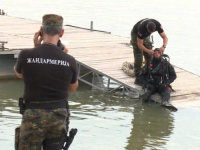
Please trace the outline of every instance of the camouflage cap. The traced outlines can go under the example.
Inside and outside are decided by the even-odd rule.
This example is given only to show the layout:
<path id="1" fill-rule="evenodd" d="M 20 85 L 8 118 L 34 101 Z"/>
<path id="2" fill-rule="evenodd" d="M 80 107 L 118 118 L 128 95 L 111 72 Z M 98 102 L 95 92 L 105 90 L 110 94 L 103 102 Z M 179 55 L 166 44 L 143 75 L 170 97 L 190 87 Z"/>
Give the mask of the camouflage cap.
<path id="1" fill-rule="evenodd" d="M 46 14 L 45 16 L 44 14 L 42 21 L 42 25 L 47 26 L 63 26 L 63 17 L 55 14 Z"/>

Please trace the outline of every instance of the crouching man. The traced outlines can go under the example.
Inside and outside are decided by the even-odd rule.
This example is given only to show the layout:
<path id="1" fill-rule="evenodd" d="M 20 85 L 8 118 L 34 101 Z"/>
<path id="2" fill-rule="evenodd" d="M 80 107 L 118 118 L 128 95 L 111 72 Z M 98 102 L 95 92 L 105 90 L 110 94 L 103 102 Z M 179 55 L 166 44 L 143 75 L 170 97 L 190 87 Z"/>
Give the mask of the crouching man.
<path id="1" fill-rule="evenodd" d="M 172 89 L 170 84 L 177 78 L 176 73 L 173 67 L 167 60 L 163 58 L 161 53 L 157 47 L 154 51 L 153 59 L 149 61 L 146 62 L 144 67 L 143 67 L 139 76 L 139 78 L 144 85 L 143 87 L 144 87 L 145 92 L 142 97 L 142 101 L 145 102 L 147 102 L 151 95 L 157 92 L 162 95 L 162 100 L 161 105 L 167 105 L 170 98 L 171 91 Z"/>

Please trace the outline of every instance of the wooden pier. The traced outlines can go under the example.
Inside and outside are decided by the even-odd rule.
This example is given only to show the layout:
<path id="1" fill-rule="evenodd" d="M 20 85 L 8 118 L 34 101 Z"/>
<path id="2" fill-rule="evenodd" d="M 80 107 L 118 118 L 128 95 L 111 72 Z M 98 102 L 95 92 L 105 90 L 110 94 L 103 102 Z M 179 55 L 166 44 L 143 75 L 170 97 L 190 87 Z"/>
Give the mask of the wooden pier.
<path id="1" fill-rule="evenodd" d="M 64 26 L 65 31 L 64 35 L 61 40 L 64 44 L 69 43 L 67 46 L 69 50 L 69 54 L 74 56 L 76 58 L 80 71 L 82 67 L 88 68 L 89 71 L 83 75 L 79 75 L 79 80 L 80 80 L 99 89 L 110 91 L 116 90 L 123 87 L 125 93 L 126 92 L 132 90 L 139 92 L 141 91 L 141 87 L 134 84 L 134 78 L 126 75 L 122 70 L 122 63 L 126 61 L 130 62 L 134 62 L 133 52 L 132 48 L 129 47 L 125 44 L 129 43 L 130 39 L 125 37 L 116 36 L 105 32 L 92 31 L 75 27 L 69 26 Z M 0 51 L 0 55 L 6 55 L 10 54 L 14 55 L 13 57 L 17 58 L 19 52 L 24 49 L 33 47 L 33 37 L 35 32 L 38 31 L 41 25 L 41 22 L 20 18 L 12 17 L 10 16 L 0 15 L 0 41 L 5 42 L 4 47 L 4 51 Z M 194 74 L 180 68 L 176 67 L 175 68 L 178 77 L 172 85 L 176 92 L 172 92 L 171 102 L 181 107 L 187 105 L 196 106 L 200 106 L 200 76 Z M 85 75 L 86 76 L 90 74 L 96 75 L 98 77 L 102 75 L 108 78 L 107 87 L 104 87 L 95 85 L 91 82 L 84 80 Z M 110 81 L 114 81 L 120 85 L 114 89 L 110 89 Z"/>

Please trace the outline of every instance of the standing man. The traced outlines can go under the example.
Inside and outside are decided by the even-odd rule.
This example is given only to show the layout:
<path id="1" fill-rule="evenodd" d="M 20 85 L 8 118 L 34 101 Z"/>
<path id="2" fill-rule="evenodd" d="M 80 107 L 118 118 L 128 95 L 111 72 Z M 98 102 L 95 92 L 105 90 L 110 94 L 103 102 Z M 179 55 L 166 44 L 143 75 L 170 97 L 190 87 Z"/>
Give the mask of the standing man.
<path id="1" fill-rule="evenodd" d="M 157 20 L 153 19 L 146 18 L 141 20 L 135 24 L 131 32 L 131 43 L 133 47 L 134 59 L 134 70 L 136 78 L 135 80 L 135 84 L 141 85 L 141 81 L 139 80 L 138 76 L 140 72 L 142 64 L 143 56 L 144 54 L 145 60 L 145 61 L 150 60 L 152 55 L 154 55 L 154 51 L 152 49 L 152 45 L 150 42 L 149 37 L 153 32 L 158 31 L 163 40 L 163 43 L 161 47 L 160 48 L 160 52 L 164 52 L 165 49 L 168 41 L 168 39 L 161 25 Z"/>
<path id="2" fill-rule="evenodd" d="M 57 46 L 60 37 L 62 37 L 64 32 L 63 25 L 63 17 L 58 15 L 52 14 L 48 14 L 43 16 L 42 25 L 39 31 L 35 33 L 34 40 L 35 48 L 25 50 L 21 51 L 18 57 L 14 70 L 16 74 L 19 78 L 23 78 L 25 86 L 24 89 L 24 109 L 23 116 L 20 128 L 19 143 L 18 150 L 41 150 L 42 144 L 44 150 L 60 150 L 63 145 L 63 136 L 66 135 L 68 128 L 68 119 L 69 115 L 68 98 L 69 93 L 75 92 L 78 86 L 77 73 L 77 67 L 75 58 L 64 52 Z M 41 44 L 42 40 L 44 42 Z"/>

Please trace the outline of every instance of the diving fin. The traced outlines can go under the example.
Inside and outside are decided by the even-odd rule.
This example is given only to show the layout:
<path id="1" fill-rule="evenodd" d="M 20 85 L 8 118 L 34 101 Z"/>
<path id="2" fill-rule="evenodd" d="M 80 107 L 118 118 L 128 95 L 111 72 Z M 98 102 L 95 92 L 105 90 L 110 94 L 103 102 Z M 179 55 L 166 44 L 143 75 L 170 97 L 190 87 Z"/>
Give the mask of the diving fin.
<path id="1" fill-rule="evenodd" d="M 179 110 L 171 104 L 167 102 L 165 103 L 161 103 L 160 106 L 164 107 L 170 110 L 175 112 Z"/>

